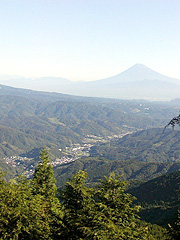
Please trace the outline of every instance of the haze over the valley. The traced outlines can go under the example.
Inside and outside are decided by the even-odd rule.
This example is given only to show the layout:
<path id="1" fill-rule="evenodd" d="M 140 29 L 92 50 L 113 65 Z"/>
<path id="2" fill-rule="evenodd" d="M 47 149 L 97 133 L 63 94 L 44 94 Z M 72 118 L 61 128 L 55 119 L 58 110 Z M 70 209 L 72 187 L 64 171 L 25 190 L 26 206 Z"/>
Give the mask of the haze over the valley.
<path id="1" fill-rule="evenodd" d="M 131 67 L 125 71 L 114 76 L 99 80 L 86 82 L 80 81 L 71 81 L 67 79 L 58 77 L 24 78 L 26 77 L 10 76 L 4 76 L 0 75 L 0 83 L 2 84 L 19 88 L 24 88 L 41 91 L 55 92 L 76 95 L 82 96 L 97 97 L 113 98 L 122 99 L 137 99 L 160 100 L 168 100 L 180 97 L 180 80 L 173 78 L 165 76 L 155 71 L 154 71 L 142 64 L 136 64 Z"/>
<path id="2" fill-rule="evenodd" d="M 36 1 L 24 0 L 26 1 L 14 0 L 12 1 L 2 1 L 0 11 L 0 31 L 1 35 L 0 46 L 0 68 L 1 80 L 9 80 L 5 83 L 10 84 L 9 75 L 11 80 L 16 79 L 11 85 L 36 89 L 42 89 L 50 91 L 59 91 L 83 95 L 130 98 L 148 98 L 152 99 L 157 98 L 162 99 L 165 95 L 167 99 L 179 95 L 177 91 L 171 91 L 175 87 L 170 80 L 171 87 L 161 82 L 156 84 L 164 93 L 156 89 L 152 90 L 154 84 L 151 80 L 165 81 L 169 82 L 169 79 L 158 76 L 146 69 L 146 74 L 149 73 L 149 91 L 140 92 L 140 87 L 144 89 L 147 84 L 139 82 L 144 80 L 142 73 L 140 77 L 137 65 L 132 69 L 126 70 L 137 63 L 143 64 L 149 68 L 161 74 L 174 78 L 180 79 L 180 70 L 179 66 L 180 58 L 180 41 L 179 37 L 180 21 L 180 6 L 179 1 L 173 0 L 162 1 L 128 0 L 119 1 L 115 0 L 108 1 L 76 0 L 58 1 L 60 0 L 46 1 L 40 0 Z M 83 82 L 92 81 L 92 84 L 78 84 L 72 85 L 72 81 L 79 81 Z M 104 87 L 106 81 L 114 84 L 114 86 Z M 135 87 L 131 85 L 130 81 L 138 81 Z M 166 94 L 165 88 L 169 88 L 171 92 Z M 50 77 L 55 77 L 50 80 L 43 77 Z M 126 84 L 122 85 L 123 80 L 126 80 Z M 67 82 L 68 78 L 71 82 Z M 99 79 L 103 79 L 100 83 Z M 127 95 L 127 88 L 129 92 Z M 66 87 L 70 84 L 69 88 Z"/>

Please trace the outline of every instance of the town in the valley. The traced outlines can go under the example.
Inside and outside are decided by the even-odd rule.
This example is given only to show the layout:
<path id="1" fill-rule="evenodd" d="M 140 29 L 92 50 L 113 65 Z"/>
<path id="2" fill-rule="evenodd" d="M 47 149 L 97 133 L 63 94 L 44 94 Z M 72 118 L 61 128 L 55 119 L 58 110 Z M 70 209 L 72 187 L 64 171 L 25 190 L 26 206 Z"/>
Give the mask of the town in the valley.
<path id="1" fill-rule="evenodd" d="M 93 135 L 87 135 L 84 139 L 82 144 L 77 143 L 71 145 L 73 146 L 65 147 L 65 149 L 58 149 L 61 153 L 62 157 L 51 161 L 52 166 L 55 167 L 63 164 L 67 164 L 76 160 L 82 157 L 87 157 L 91 154 L 89 154 L 91 148 L 97 144 L 110 142 L 111 139 L 116 139 L 121 138 L 126 135 L 131 133 L 133 132 L 128 132 L 117 135 L 109 136 L 106 137 L 106 138 Z M 10 165 L 15 168 L 22 168 L 22 174 L 29 178 L 33 176 L 36 166 L 37 162 L 32 158 L 25 157 L 19 156 L 13 155 L 15 156 L 7 156 L 3 158 L 6 164 Z"/>

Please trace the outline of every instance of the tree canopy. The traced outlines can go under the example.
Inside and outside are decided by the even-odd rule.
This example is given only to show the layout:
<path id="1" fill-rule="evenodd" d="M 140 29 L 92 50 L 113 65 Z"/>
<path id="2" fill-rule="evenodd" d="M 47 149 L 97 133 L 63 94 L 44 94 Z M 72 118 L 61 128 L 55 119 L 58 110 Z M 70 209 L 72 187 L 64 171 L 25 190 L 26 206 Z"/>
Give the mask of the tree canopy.
<path id="1" fill-rule="evenodd" d="M 158 226 L 151 225 L 141 221 L 138 216 L 139 206 L 136 206 L 133 202 L 135 198 L 129 194 L 125 192 L 126 183 L 122 181 L 113 172 L 109 177 L 105 177 L 100 182 L 98 186 L 93 188 L 88 187 L 86 183 L 87 173 L 83 171 L 77 172 L 65 185 L 59 193 L 57 191 L 53 174 L 53 169 L 50 163 L 47 151 L 43 150 L 40 155 L 41 160 L 38 165 L 32 179 L 28 180 L 23 177 L 19 177 L 9 182 L 4 181 L 2 172 L 1 175 L 2 179 L 0 182 L 0 239 L 10 239 L 14 240 L 33 239 L 63 239 L 67 240 L 86 239 L 90 240 L 121 239 L 125 240 L 132 239 L 152 240 L 161 239 L 165 240 L 170 238 L 166 230 Z"/>

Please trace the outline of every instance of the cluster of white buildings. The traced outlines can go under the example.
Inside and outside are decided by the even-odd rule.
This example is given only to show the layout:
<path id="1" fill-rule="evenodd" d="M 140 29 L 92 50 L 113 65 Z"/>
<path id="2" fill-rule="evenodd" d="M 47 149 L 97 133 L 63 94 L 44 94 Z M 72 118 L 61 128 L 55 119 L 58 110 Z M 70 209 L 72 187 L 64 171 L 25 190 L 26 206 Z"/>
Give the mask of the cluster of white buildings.
<path id="1" fill-rule="evenodd" d="M 71 158 L 67 157 L 64 156 L 64 157 L 57 159 L 56 160 L 51 162 L 51 165 L 54 167 L 59 165 L 66 164 L 72 162 L 76 160 L 75 158 Z"/>
<path id="2" fill-rule="evenodd" d="M 15 156 L 11 156 L 9 157 L 4 157 L 3 160 L 5 160 L 6 164 L 9 164 L 13 166 L 14 167 L 16 167 L 18 165 L 23 164 L 21 163 L 25 161 L 29 161 L 32 159 L 25 157 Z"/>
<path id="3" fill-rule="evenodd" d="M 113 138 L 120 138 L 129 133 L 131 132 L 127 132 L 118 135 L 110 136 L 105 139 L 103 137 L 99 137 L 94 135 L 87 135 L 87 136 L 84 140 L 82 145 L 80 144 L 74 144 L 70 147 L 66 147 L 63 151 L 63 149 L 59 149 L 59 150 L 64 156 L 55 160 L 51 162 L 52 166 L 55 167 L 59 165 L 66 164 L 76 161 L 79 158 L 83 156 L 89 156 L 89 152 L 92 146 L 99 142 L 109 141 Z M 34 160 L 31 158 L 16 156 L 12 156 L 10 157 L 5 157 L 3 158 L 7 164 L 9 164 L 14 167 L 17 167 L 28 161 Z M 35 165 L 31 165 L 30 161 L 27 167 L 23 166 L 24 168 L 24 175 L 29 178 L 34 174 L 35 169 Z"/>

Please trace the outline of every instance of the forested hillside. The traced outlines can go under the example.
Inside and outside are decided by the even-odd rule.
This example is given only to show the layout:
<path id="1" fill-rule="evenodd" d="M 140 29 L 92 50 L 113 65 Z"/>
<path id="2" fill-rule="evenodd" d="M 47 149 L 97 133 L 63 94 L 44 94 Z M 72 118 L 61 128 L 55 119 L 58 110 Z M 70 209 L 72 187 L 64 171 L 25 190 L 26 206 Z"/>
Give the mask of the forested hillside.
<path id="1" fill-rule="evenodd" d="M 156 223 L 167 227 L 169 223 L 170 224 L 174 224 L 176 220 L 180 202 L 179 200 L 180 178 L 180 171 L 176 171 L 162 176 L 141 184 L 137 187 L 128 190 L 131 194 L 137 197 L 136 203 L 143 205 L 140 212 L 140 216 L 145 220 L 152 223 Z"/>
<path id="2" fill-rule="evenodd" d="M 177 170 L 180 169 L 179 153 L 180 145 L 180 132 L 175 130 L 168 129 L 163 133 L 163 129 L 149 129 L 130 134 L 127 135 L 119 139 L 113 140 L 107 143 L 100 143 L 90 149 L 90 156 L 81 158 L 71 163 L 55 167 L 55 175 L 57 179 L 58 188 L 62 185 L 67 178 L 72 176 L 77 170 L 84 170 L 88 172 L 89 178 L 89 182 L 94 183 L 104 176 L 111 172 L 114 172 L 119 175 L 122 175 L 122 179 L 127 180 L 131 180 L 146 181 Z"/>
<path id="3" fill-rule="evenodd" d="M 139 182 L 144 181 L 151 180 L 149 179 L 155 178 L 164 174 L 172 172 L 180 168 L 180 163 L 155 163 L 157 162 L 150 163 L 146 163 L 136 160 L 120 161 L 110 161 L 107 159 L 100 157 L 93 158 L 89 158 L 79 159 L 71 163 L 55 167 L 54 169 L 58 187 L 62 187 L 62 186 L 66 180 L 74 175 L 78 170 L 82 170 L 87 171 L 88 175 L 88 182 L 92 184 L 97 183 L 99 179 L 100 179 L 104 176 L 114 172 L 118 175 L 122 175 L 121 180 L 136 180 L 136 184 L 139 184 Z"/>
<path id="4" fill-rule="evenodd" d="M 0 181 L 0 233 L 2 239 L 62 239 L 73 240 L 86 239 L 90 240 L 119 239 L 127 240 L 132 239 L 156 240 L 160 239 L 162 240 L 171 239 L 172 234 L 165 229 L 159 226 L 150 224 L 140 220 L 138 216 L 139 206 L 133 204 L 134 197 L 125 192 L 125 182 L 120 181 L 116 175 L 112 174 L 108 177 L 104 177 L 96 188 L 90 188 L 86 186 L 85 181 L 87 177 L 87 173 L 83 171 L 76 173 L 65 185 L 58 195 L 56 190 L 55 181 L 53 174 L 53 169 L 48 158 L 47 152 L 44 149 L 41 154 L 41 160 L 36 169 L 33 178 L 29 180 L 23 178 L 19 178 L 9 183 L 3 180 Z"/>
<path id="5" fill-rule="evenodd" d="M 176 107 L 171 107 L 167 105 L 158 103 L 152 103 L 144 101 L 133 101 L 113 100 L 93 98 L 77 97 L 60 94 L 52 93 L 39 92 L 8 87 L 2 85 L 0 89 L 0 105 L 1 109 L 0 114 L 0 130 L 2 135 L 0 153 L 1 157 L 24 153 L 41 146 L 46 146 L 50 149 L 51 153 L 56 152 L 54 158 L 59 157 L 58 149 L 69 146 L 73 143 L 81 143 L 84 138 L 89 134 L 106 137 L 137 130 L 142 129 L 160 126 L 164 126 L 167 120 L 177 113 Z M 56 149 L 55 151 L 51 151 L 51 148 Z M 12 136 L 10 138 L 10 132 L 12 132 Z"/>
<path id="6" fill-rule="evenodd" d="M 65 149 L 76 144 L 85 145 L 87 136 L 93 136 L 93 142 L 90 142 L 91 148 L 86 155 L 91 155 L 91 157 L 97 157 L 102 156 L 108 160 L 125 160 L 136 159 L 144 161 L 156 161 L 161 162 L 161 157 L 164 157 L 163 149 L 159 149 L 158 154 L 154 155 L 154 152 L 149 145 L 144 145 L 145 150 L 141 156 L 137 156 L 136 150 L 128 144 L 131 140 L 131 135 L 127 136 L 127 140 L 125 138 L 113 142 L 114 137 L 118 138 L 124 134 L 142 129 L 163 126 L 167 123 L 167 119 L 175 115 L 177 111 L 176 107 L 163 103 L 152 103 L 142 100 L 136 101 L 132 101 L 78 97 L 53 93 L 38 92 L 29 90 L 12 88 L 11 87 L 1 86 L 0 91 L 0 155 L 1 159 L 6 157 L 17 156 L 27 157 L 34 160 L 21 162 L 17 161 L 16 168 L 17 170 L 13 173 L 26 171 L 27 166 L 29 172 L 31 166 L 35 167 L 36 163 L 36 159 L 41 148 L 47 147 L 50 153 L 52 160 L 60 159 L 65 156 L 69 157 L 71 162 L 72 155 L 70 150 L 66 156 L 64 153 Z M 99 146 L 97 139 L 100 138 L 102 143 L 107 143 L 107 144 Z M 149 130 L 150 135 L 154 136 L 155 130 Z M 104 172 L 110 171 L 107 163 Z M 167 160 L 169 152 L 165 156 L 162 161 Z M 162 129 L 158 130 L 161 134 Z M 4 159 L 0 161 L 4 163 Z M 147 154 L 148 150 L 151 153 Z"/>
<path id="7" fill-rule="evenodd" d="M 0 167 L 7 172 L 5 179 L 9 180 L 21 174 L 30 179 L 34 179 L 37 169 L 42 165 L 37 165 L 39 153 L 44 146 L 48 149 L 53 166 L 58 189 L 63 189 L 64 184 L 69 187 L 68 179 L 73 178 L 70 182 L 74 184 L 75 179 L 83 176 L 77 174 L 78 170 L 85 175 L 84 171 L 88 173 L 87 185 L 79 185 L 87 195 L 91 199 L 88 206 L 100 210 L 98 201 L 98 208 L 94 200 L 98 196 L 92 195 L 91 186 L 96 193 L 99 182 L 100 178 L 111 175 L 108 181 L 116 181 L 115 175 L 121 176 L 121 180 L 128 181 L 127 190 L 137 197 L 137 203 L 143 206 L 139 214 L 142 219 L 152 223 L 157 223 L 166 227 L 168 223 L 174 224 L 177 217 L 178 205 L 177 197 L 178 183 L 178 178 L 175 171 L 180 169 L 179 149 L 180 135 L 178 130 L 167 129 L 163 132 L 164 127 L 172 117 L 177 116 L 177 107 L 168 103 L 151 103 L 143 100 L 133 101 L 100 99 L 75 97 L 61 94 L 47 93 L 11 88 L 2 86 L 0 90 Z M 30 191 L 25 193 L 23 201 L 33 198 L 35 191 L 31 180 L 20 181 L 14 185 L 13 181 L 8 183 L 2 182 L 3 189 L 10 188 L 13 195 L 15 205 L 19 200 L 19 195 L 15 196 L 15 192 L 22 195 L 22 191 Z M 149 229 L 149 235 L 143 231 L 144 239 L 164 239 L 169 239 L 164 228 L 138 221 L 135 226 L 141 225 L 140 229 Z M 59 215 L 49 223 L 47 218 L 43 229 L 47 228 L 47 236 L 51 235 L 52 222 L 58 219 L 60 226 L 60 230 L 67 234 L 74 225 L 66 225 L 69 220 L 64 218 L 62 209 L 58 207 Z M 33 203 L 42 214 L 36 223 L 31 220 L 34 228 L 39 221 L 44 221 L 43 208 L 38 205 L 41 201 L 38 194 Z M 96 230 L 82 225 L 82 219 L 77 218 L 82 228 L 87 228 L 91 235 L 95 234 Z M 16 213 L 17 209 L 10 215 L 5 216 L 3 224 Z M 88 209 L 92 221 L 97 221 L 97 213 L 91 214 Z M 131 233 L 134 239 L 135 234 L 139 234 L 136 227 Z M 160 178 L 156 178 L 168 173 L 173 174 Z M 122 187 L 123 196 L 129 198 Z M 152 202 L 147 199 L 151 191 Z M 35 211 L 28 206 L 27 211 Z M 21 210 L 27 207 L 18 205 Z M 64 195 L 62 195 L 60 200 L 64 202 Z M 168 191 L 171 184 L 175 187 Z M 79 234 L 88 234 L 83 230 Z M 29 224 L 26 231 L 31 231 Z M 63 234 L 55 230 L 55 234 Z M 117 232 L 118 240 L 121 233 Z M 11 198 L 7 192 L 7 199 Z M 106 236 L 104 231 L 101 236 Z M 70 194 L 66 190 L 64 194 Z M 56 205 L 58 199 L 54 199 Z M 117 229 L 116 223 L 113 228 Z"/>
<path id="8" fill-rule="evenodd" d="M 96 146 L 91 149 L 91 156 L 99 155 L 108 159 L 113 160 L 123 160 L 136 159 L 145 162 L 179 162 L 180 158 L 180 131 L 176 131 L 171 129 L 166 129 L 164 132 L 163 129 L 157 128 L 159 129 L 150 129 L 146 130 L 138 131 L 132 134 L 129 134 L 115 141 L 113 141 L 109 144 L 104 144 Z"/>

